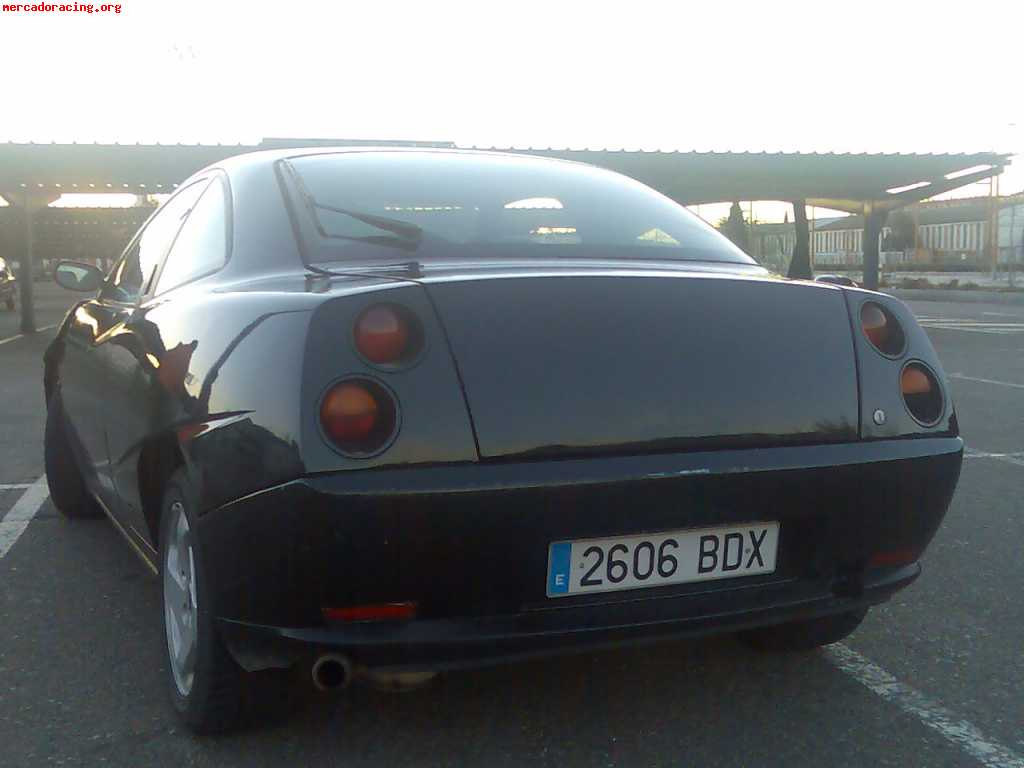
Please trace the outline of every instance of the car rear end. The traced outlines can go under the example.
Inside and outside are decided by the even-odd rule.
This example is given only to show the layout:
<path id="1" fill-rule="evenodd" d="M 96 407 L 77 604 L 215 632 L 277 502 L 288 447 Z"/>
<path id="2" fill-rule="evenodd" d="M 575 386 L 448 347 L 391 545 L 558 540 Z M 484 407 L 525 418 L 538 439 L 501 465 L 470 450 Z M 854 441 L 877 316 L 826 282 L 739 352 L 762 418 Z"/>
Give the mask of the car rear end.
<path id="1" fill-rule="evenodd" d="M 434 669 L 662 636 L 726 631 L 852 611 L 884 600 L 920 574 L 920 557 L 942 520 L 957 482 L 962 448 L 946 380 L 928 340 L 903 304 L 881 294 L 690 267 L 653 269 L 544 265 L 483 271 L 425 262 L 417 279 L 391 281 L 386 288 L 327 299 L 311 319 L 304 358 L 301 435 L 306 476 L 240 499 L 203 517 L 203 536 L 213 551 L 231 551 L 245 530 L 245 557 L 219 557 L 215 565 L 225 639 L 246 668 L 286 665 L 314 651 L 335 650 L 369 666 L 393 669 Z"/>

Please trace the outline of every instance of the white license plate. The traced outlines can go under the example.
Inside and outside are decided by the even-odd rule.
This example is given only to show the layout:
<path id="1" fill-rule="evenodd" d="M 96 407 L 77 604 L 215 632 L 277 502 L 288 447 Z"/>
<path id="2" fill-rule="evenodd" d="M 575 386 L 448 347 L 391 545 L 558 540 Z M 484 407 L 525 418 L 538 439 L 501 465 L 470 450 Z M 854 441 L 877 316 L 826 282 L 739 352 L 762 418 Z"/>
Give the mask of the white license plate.
<path id="1" fill-rule="evenodd" d="M 547 597 L 653 587 L 700 581 L 732 578 L 775 572 L 779 525 L 776 521 L 720 527 L 671 531 L 654 534 L 556 542 L 549 546 Z"/>

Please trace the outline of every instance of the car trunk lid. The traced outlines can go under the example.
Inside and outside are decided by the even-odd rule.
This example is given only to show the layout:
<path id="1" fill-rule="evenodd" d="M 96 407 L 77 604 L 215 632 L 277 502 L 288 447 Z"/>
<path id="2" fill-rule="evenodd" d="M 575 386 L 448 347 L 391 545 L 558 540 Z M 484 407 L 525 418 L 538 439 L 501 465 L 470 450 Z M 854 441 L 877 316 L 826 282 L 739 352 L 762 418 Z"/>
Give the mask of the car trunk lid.
<path id="1" fill-rule="evenodd" d="M 445 327 L 462 380 L 482 459 L 531 458 L 848 441 L 858 437 L 858 390 L 851 329 L 841 290 L 829 286 L 707 274 L 627 271 L 617 274 L 605 270 L 598 274 L 513 274 L 424 281 Z"/>

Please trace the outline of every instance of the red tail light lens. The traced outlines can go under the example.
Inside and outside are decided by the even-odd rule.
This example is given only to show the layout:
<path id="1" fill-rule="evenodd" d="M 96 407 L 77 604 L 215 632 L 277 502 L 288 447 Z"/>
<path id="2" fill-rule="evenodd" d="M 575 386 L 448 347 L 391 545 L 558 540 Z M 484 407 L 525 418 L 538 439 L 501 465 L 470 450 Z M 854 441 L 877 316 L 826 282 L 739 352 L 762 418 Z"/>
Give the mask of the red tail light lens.
<path id="1" fill-rule="evenodd" d="M 410 321 L 406 311 L 394 305 L 378 304 L 368 308 L 357 319 L 354 331 L 356 347 L 363 356 L 372 363 L 381 364 L 392 364 L 400 362 L 409 356 L 411 336 Z"/>
<path id="2" fill-rule="evenodd" d="M 908 410 L 913 418 L 924 426 L 931 426 L 938 422 L 944 410 L 944 399 L 936 377 L 927 367 L 920 363 L 912 362 L 905 366 L 901 374 L 901 391 Z"/>
<path id="3" fill-rule="evenodd" d="M 894 357 L 902 354 L 905 346 L 905 336 L 899 323 L 889 311 L 879 304 L 874 302 L 867 302 L 862 305 L 860 314 L 862 330 L 865 336 L 878 351 L 885 355 Z"/>
<path id="4" fill-rule="evenodd" d="M 355 622 L 366 621 L 397 620 L 407 620 L 415 618 L 417 610 L 416 603 L 409 602 L 353 606 L 342 608 L 323 608 L 323 616 L 329 621 Z"/>
<path id="5" fill-rule="evenodd" d="M 883 551 L 877 552 L 871 555 L 868 562 L 868 567 L 886 567 L 907 565 L 916 561 L 919 556 L 915 550 L 909 549 L 898 549 L 900 550 Z"/>

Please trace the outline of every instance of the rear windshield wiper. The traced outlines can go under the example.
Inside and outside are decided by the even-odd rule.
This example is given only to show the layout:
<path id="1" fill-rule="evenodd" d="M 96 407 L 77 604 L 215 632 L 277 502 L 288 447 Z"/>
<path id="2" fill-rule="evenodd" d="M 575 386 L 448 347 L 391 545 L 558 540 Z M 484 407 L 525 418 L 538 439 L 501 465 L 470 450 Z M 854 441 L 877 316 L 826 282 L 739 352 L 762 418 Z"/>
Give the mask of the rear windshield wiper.
<path id="1" fill-rule="evenodd" d="M 318 201 L 309 191 L 301 177 L 288 166 L 291 178 L 312 216 L 313 221 L 321 237 L 393 247 L 409 250 L 418 248 L 423 238 L 423 229 L 417 225 L 402 220 L 379 216 L 371 213 L 333 206 Z M 317 214 L 318 210 L 344 215 L 390 234 L 386 235 L 348 236 L 331 233 L 326 230 Z"/>
<path id="2" fill-rule="evenodd" d="M 406 277 L 413 278 L 419 278 L 423 276 L 423 269 L 420 262 L 414 260 L 409 262 L 391 263 L 373 263 L 353 265 L 349 264 L 339 269 L 327 268 L 312 264 L 305 264 L 307 270 L 317 275 L 345 277 L 356 275 L 373 274 L 386 277 L 391 277 L 387 273 L 393 272 L 406 273 L 405 277 L 394 278 L 402 280 Z"/>
<path id="3" fill-rule="evenodd" d="M 330 233 L 324 229 L 317 218 L 317 227 L 323 237 L 403 248 L 409 250 L 414 250 L 419 247 L 423 237 L 423 229 L 413 223 L 372 214 L 333 206 L 318 202 L 315 198 L 308 197 L 307 202 L 314 209 L 327 211 L 344 215 L 381 230 L 392 233 L 388 235 L 349 236 Z"/>

